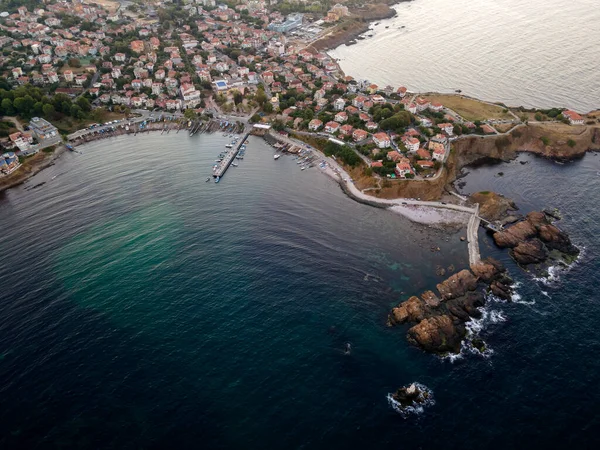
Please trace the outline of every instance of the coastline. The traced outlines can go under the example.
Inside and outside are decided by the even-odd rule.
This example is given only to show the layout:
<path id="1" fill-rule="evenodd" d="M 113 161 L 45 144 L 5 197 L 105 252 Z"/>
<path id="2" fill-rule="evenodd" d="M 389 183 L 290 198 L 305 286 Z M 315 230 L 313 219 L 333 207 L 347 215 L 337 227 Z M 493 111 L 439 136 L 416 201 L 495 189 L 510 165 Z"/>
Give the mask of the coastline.
<path id="1" fill-rule="evenodd" d="M 29 158 L 34 158 L 41 156 L 40 161 L 32 161 L 30 166 L 27 166 L 27 161 L 14 173 L 0 180 L 0 194 L 11 188 L 21 185 L 34 176 L 46 168 L 54 164 L 55 161 L 67 151 L 66 145 L 60 143 L 51 154 L 47 154 L 42 151 L 36 155 Z"/>
<path id="2" fill-rule="evenodd" d="M 373 8 L 358 8 L 350 12 L 354 16 L 343 25 L 341 30 L 336 30 L 329 34 L 320 38 L 306 47 L 315 51 L 327 51 L 332 50 L 341 45 L 354 45 L 359 37 L 370 29 L 372 23 L 381 20 L 389 19 L 397 16 L 397 11 L 392 7 L 398 4 L 413 1 L 411 0 L 390 0 L 392 1 L 372 4 Z"/>

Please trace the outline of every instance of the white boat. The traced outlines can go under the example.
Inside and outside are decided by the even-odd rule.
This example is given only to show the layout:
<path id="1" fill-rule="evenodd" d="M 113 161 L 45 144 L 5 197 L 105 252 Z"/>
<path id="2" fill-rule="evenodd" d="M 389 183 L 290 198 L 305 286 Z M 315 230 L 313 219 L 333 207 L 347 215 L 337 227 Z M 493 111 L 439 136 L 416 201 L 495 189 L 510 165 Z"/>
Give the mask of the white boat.
<path id="1" fill-rule="evenodd" d="M 274 160 L 275 160 L 279 159 L 281 155 L 279 154 L 275 154 L 274 156 Z"/>

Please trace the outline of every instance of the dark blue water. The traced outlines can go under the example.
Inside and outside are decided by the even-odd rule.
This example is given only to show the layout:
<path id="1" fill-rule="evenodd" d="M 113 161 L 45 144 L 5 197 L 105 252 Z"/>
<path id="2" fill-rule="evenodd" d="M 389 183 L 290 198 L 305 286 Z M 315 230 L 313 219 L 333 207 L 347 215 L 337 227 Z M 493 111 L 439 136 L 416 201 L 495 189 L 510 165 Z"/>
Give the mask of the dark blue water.
<path id="1" fill-rule="evenodd" d="M 204 183 L 213 161 L 227 140 L 221 136 L 152 135 L 98 142 L 82 147 L 83 154 L 69 154 L 23 186 L 0 197 L 1 256 L 0 325 L 0 445 L 4 448 L 419 448 L 491 448 L 576 445 L 582 448 L 597 443 L 599 367 L 595 334 L 598 299 L 596 295 L 597 213 L 594 209 L 598 161 L 593 155 L 569 166 L 557 166 L 542 160 L 504 168 L 505 178 L 493 178 L 493 169 L 479 169 L 468 176 L 466 190 L 485 180 L 485 188 L 524 195 L 514 199 L 525 209 L 548 203 L 564 210 L 563 226 L 587 248 L 580 263 L 549 287 L 518 271 L 520 303 L 491 305 L 488 310 L 507 320 L 490 320 L 482 334 L 495 353 L 488 359 L 470 355 L 451 363 L 424 354 L 406 344 L 405 329 L 384 326 L 389 308 L 408 296 L 434 286 L 436 265 L 466 267 L 467 255 L 459 233 L 441 233 L 417 226 L 392 213 L 349 201 L 330 179 L 314 170 L 301 171 L 291 157 L 273 161 L 272 152 L 260 139 L 252 139 L 245 159 L 218 184 Z M 388 406 L 385 394 L 414 380 L 432 388 L 437 403 L 419 416 L 404 420 Z M 509 181 L 513 170 L 538 181 Z M 492 247 L 481 237 L 483 251 L 507 259 Z M 352 342 L 352 355 L 344 355 L 345 343 Z M 432 245 L 443 248 L 439 253 L 429 252 Z"/>

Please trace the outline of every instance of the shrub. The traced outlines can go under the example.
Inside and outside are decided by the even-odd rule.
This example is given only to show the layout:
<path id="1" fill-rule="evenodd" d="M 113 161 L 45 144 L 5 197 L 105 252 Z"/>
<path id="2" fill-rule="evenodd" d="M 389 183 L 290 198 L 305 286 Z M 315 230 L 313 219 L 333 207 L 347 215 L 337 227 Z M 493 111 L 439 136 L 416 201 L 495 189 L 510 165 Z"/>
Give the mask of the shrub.
<path id="1" fill-rule="evenodd" d="M 569 139 L 567 142 L 567 145 L 572 148 L 575 147 L 576 143 L 573 139 Z"/>

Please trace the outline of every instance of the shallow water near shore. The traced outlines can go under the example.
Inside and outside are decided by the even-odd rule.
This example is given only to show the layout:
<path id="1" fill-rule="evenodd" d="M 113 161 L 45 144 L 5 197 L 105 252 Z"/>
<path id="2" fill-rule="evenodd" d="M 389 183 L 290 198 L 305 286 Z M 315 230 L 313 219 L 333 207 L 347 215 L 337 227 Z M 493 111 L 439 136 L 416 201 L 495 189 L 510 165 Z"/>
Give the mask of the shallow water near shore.
<path id="1" fill-rule="evenodd" d="M 591 443 L 597 441 L 596 389 L 600 368 L 595 358 L 594 315 L 599 306 L 595 294 L 597 245 L 588 233 L 597 229 L 596 213 L 567 216 L 565 226 L 577 242 L 586 242 L 586 258 L 562 279 L 560 288 L 544 287 L 550 297 L 526 274 L 518 274 L 520 296 L 533 303 L 495 305 L 508 320 L 488 326 L 481 334 L 495 353 L 488 359 L 471 355 L 452 363 L 422 353 L 406 344 L 404 328 L 386 329 L 385 322 L 389 308 L 410 295 L 435 286 L 435 266 L 463 268 L 467 263 L 466 245 L 457 233 L 449 235 L 413 224 L 396 214 L 356 203 L 346 197 L 333 180 L 314 169 L 300 171 L 292 156 L 273 161 L 273 151 L 260 139 L 251 137 L 245 158 L 217 184 L 205 181 L 215 158 L 229 140 L 220 135 L 155 134 L 109 139 L 79 147 L 83 154 L 66 154 L 53 166 L 0 198 L 0 215 L 3 289 L 0 294 L 0 384 L 3 402 L 0 417 L 0 442 L 3 448 L 79 447 L 217 448 L 397 448 L 400 441 L 404 448 L 468 448 Z M 405 420 L 388 405 L 387 394 L 415 380 L 433 390 L 436 404 Z M 556 197 L 563 198 L 575 175 L 581 184 L 594 182 L 597 158 L 589 156 L 573 165 L 551 166 L 553 176 L 565 181 Z M 528 166 L 513 165 L 503 169 L 506 178 L 487 177 L 489 190 L 502 189 L 512 170 L 545 168 L 548 161 L 533 159 Z M 530 183 L 527 198 L 544 200 L 546 185 Z M 481 235 L 482 253 L 504 257 Z M 594 198 L 581 196 L 577 205 L 591 209 Z M 478 175 L 473 170 L 464 189 L 477 184 Z M 29 191 L 26 186 L 45 182 L 41 188 Z M 431 246 L 441 246 L 442 252 L 430 252 Z M 344 354 L 348 341 L 353 351 Z"/>

